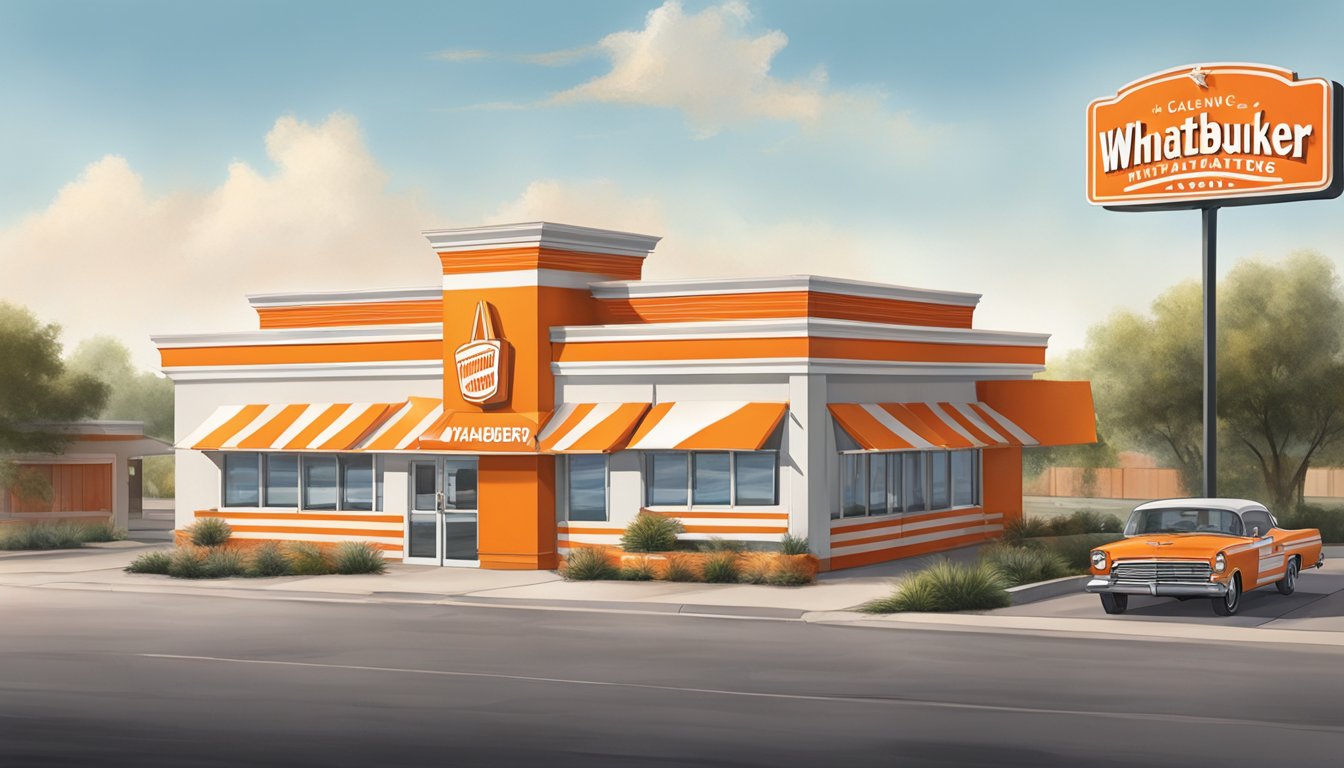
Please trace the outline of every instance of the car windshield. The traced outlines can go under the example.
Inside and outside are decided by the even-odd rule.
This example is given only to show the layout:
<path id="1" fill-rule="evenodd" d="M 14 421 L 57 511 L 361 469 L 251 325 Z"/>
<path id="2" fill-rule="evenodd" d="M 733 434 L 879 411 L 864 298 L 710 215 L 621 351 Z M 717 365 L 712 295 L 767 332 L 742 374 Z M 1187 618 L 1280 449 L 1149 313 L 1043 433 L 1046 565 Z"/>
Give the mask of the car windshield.
<path id="1" fill-rule="evenodd" d="M 1236 513 L 1226 510 L 1191 508 L 1166 508 L 1162 509 L 1134 510 L 1129 517 L 1124 532 L 1126 536 L 1160 533 L 1209 533 L 1242 536 L 1243 526 L 1240 518 Z"/>

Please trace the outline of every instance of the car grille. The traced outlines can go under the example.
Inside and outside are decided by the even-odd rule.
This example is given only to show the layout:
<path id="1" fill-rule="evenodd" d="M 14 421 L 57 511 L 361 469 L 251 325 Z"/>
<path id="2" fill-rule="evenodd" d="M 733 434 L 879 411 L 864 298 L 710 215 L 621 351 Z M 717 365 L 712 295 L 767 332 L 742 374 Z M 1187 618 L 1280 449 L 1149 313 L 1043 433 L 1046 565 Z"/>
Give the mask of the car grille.
<path id="1" fill-rule="evenodd" d="M 1139 562 L 1120 562 L 1113 567 L 1113 578 L 1119 582 L 1150 583 L 1207 583 L 1212 575 L 1211 567 L 1206 561 L 1143 561 Z"/>

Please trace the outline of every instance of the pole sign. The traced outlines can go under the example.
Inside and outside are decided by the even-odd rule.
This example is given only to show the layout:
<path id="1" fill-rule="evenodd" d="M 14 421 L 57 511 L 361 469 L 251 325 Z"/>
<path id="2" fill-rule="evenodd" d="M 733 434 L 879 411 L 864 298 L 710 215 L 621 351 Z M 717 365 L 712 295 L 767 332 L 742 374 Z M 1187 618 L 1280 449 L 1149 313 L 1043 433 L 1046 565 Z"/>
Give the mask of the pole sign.
<path id="1" fill-rule="evenodd" d="M 1087 109 L 1087 195 L 1090 203 L 1112 209 L 1147 210 L 1216 207 L 1338 197 L 1344 187 L 1342 102 L 1344 94 L 1340 84 L 1322 78 L 1300 79 L 1290 70 L 1259 64 L 1208 64 L 1180 67 L 1150 75 L 1121 88 L 1115 96 L 1094 100 Z"/>

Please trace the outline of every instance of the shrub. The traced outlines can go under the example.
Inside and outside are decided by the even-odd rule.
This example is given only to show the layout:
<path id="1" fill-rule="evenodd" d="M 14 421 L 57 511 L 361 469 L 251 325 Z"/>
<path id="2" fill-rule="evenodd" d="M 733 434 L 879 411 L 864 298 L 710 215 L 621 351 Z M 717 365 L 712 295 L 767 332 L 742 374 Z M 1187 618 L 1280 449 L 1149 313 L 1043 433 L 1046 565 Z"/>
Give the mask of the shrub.
<path id="1" fill-rule="evenodd" d="M 996 570 L 986 563 L 971 565 L 957 564 L 947 560 L 942 560 L 924 569 L 912 573 L 902 579 L 895 594 L 865 604 L 861 609 L 868 612 L 881 613 L 913 611 L 940 612 L 993 609 L 1008 606 L 1009 599 L 1003 580 Z"/>
<path id="2" fill-rule="evenodd" d="M 562 572 L 565 579 L 572 581 L 611 579 L 618 575 L 618 571 L 609 563 L 605 550 L 597 547 L 579 547 L 572 550 L 566 558 Z"/>
<path id="3" fill-rule="evenodd" d="M 677 543 L 677 536 L 685 530 L 680 521 L 671 517 L 641 512 L 626 527 L 621 539 L 621 547 L 628 552 L 664 552 L 673 550 Z"/>
<path id="4" fill-rule="evenodd" d="M 998 545 L 987 548 L 981 559 L 997 572 L 1008 587 L 1060 578 L 1069 574 L 1070 568 L 1064 557 L 1057 552 L 1047 548 L 1034 548 L 1006 545 Z"/>
<path id="5" fill-rule="evenodd" d="M 220 518 L 201 518 L 186 529 L 191 542 L 196 546 L 205 547 L 214 547 L 224 544 L 232 536 L 232 530 L 226 521 Z"/>
<path id="6" fill-rule="evenodd" d="M 745 583 L 758 584 L 764 584 L 768 582 L 772 573 L 775 569 L 775 562 L 781 558 L 775 555 L 766 553 L 754 553 L 743 557 L 744 562 L 740 569 L 740 580 Z"/>
<path id="7" fill-rule="evenodd" d="M 192 546 L 178 548 L 171 556 L 167 571 L 167 575 L 177 578 L 192 579 L 198 579 L 207 577 L 205 561 L 205 551 Z"/>
<path id="8" fill-rule="evenodd" d="M 93 541 L 102 542 L 124 538 L 124 534 L 109 522 L 84 523 L 68 521 L 7 525 L 0 528 L 0 550 L 43 550 L 80 548 L 84 543 Z"/>
<path id="9" fill-rule="evenodd" d="M 1320 530 L 1323 542 L 1331 544 L 1344 543 L 1344 509 L 1302 505 L 1295 509 L 1275 516 L 1281 526 L 1288 529 L 1315 528 Z"/>
<path id="10" fill-rule="evenodd" d="M 291 563 L 277 542 L 263 542 L 252 550 L 250 567 L 246 575 L 254 577 L 270 577 L 290 575 L 291 571 Z"/>
<path id="11" fill-rule="evenodd" d="M 703 552 L 716 553 L 721 553 L 726 552 L 736 554 L 742 553 L 745 549 L 743 542 L 727 540 L 714 536 L 705 541 L 700 543 L 699 549 Z"/>
<path id="12" fill-rule="evenodd" d="M 768 578 L 768 583 L 778 586 L 795 586 L 813 583 L 816 578 L 810 564 L 805 559 L 798 557 L 781 557 L 776 559 L 775 565 Z"/>
<path id="13" fill-rule="evenodd" d="M 810 554 L 810 547 L 807 538 L 787 533 L 781 539 L 781 552 L 785 555 L 801 555 Z"/>
<path id="14" fill-rule="evenodd" d="M 133 573 L 167 575 L 172 561 L 172 555 L 169 551 L 157 550 L 144 553 L 139 556 L 123 569 L 127 572 Z"/>
<path id="15" fill-rule="evenodd" d="M 332 568 L 336 574 L 381 574 L 387 571 L 387 562 L 378 548 L 366 542 L 347 541 L 342 543 L 336 548 L 333 559 Z"/>
<path id="16" fill-rule="evenodd" d="M 648 581 L 654 579 L 655 574 L 652 563 L 647 557 L 639 557 L 623 563 L 619 573 L 619 577 L 624 580 L 637 581 Z"/>
<path id="17" fill-rule="evenodd" d="M 1097 547 L 1120 539 L 1123 535 L 1116 533 L 1095 533 L 1037 539 L 1038 546 L 1058 554 L 1072 571 L 1080 573 L 1087 572 L 1090 566 L 1090 552 Z"/>
<path id="18" fill-rule="evenodd" d="M 686 555 L 674 553 L 667 556 L 664 573 L 664 578 L 669 581 L 676 582 L 691 582 L 700 580 L 700 574 L 694 559 Z"/>
<path id="19" fill-rule="evenodd" d="M 123 540 L 126 536 L 125 531 L 118 529 L 109 521 L 95 523 L 77 524 L 81 530 L 79 534 L 83 542 L 106 542 Z"/>
<path id="20" fill-rule="evenodd" d="M 1075 511 L 1067 517 L 1056 517 L 1048 521 L 1049 533 L 1057 536 L 1099 533 L 1118 533 L 1121 528 L 1120 520 L 1113 515 L 1100 513 L 1089 509 Z"/>
<path id="21" fill-rule="evenodd" d="M 1038 518 L 1024 518 L 1011 520 L 1005 527 L 1003 537 L 1005 541 L 1012 543 L 1019 543 L 1027 539 L 1049 535 L 1050 527 L 1046 522 Z"/>
<path id="22" fill-rule="evenodd" d="M 737 553 L 727 550 L 714 552 L 702 562 L 702 570 L 704 581 L 711 583 L 734 583 L 739 581 L 740 575 Z"/>
<path id="23" fill-rule="evenodd" d="M 219 547 L 208 548 L 202 562 L 204 578 L 225 578 L 245 575 L 247 570 L 246 559 L 241 551 Z"/>
<path id="24" fill-rule="evenodd" d="M 326 575 L 332 572 L 331 565 L 322 549 L 315 544 L 308 542 L 291 542 L 288 546 L 288 554 L 291 565 L 291 572 L 295 575 Z"/>

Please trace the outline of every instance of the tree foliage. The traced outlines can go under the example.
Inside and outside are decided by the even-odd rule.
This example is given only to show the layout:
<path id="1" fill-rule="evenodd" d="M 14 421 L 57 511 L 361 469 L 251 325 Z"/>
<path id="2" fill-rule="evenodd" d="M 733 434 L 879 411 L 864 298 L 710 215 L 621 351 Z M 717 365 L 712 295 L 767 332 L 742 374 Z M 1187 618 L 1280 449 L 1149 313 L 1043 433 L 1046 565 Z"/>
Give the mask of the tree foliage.
<path id="1" fill-rule="evenodd" d="M 58 431 L 42 429 L 43 423 L 76 421 L 96 416 L 108 398 L 108 386 L 92 376 L 69 371 L 61 359 L 60 328 L 54 324 L 42 324 L 26 309 L 0 302 L 0 453 L 55 452 L 61 451 L 69 439 Z"/>
<path id="2" fill-rule="evenodd" d="M 149 372 L 135 370 L 128 347 L 110 336 L 96 336 L 80 342 L 66 364 L 71 371 L 94 377 L 108 386 L 109 396 L 98 417 L 106 419 L 140 421 L 144 423 L 145 434 L 167 440 L 173 439 L 173 386 L 172 381 Z"/>

